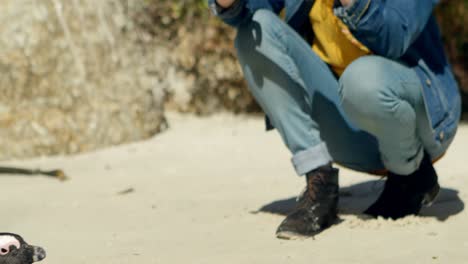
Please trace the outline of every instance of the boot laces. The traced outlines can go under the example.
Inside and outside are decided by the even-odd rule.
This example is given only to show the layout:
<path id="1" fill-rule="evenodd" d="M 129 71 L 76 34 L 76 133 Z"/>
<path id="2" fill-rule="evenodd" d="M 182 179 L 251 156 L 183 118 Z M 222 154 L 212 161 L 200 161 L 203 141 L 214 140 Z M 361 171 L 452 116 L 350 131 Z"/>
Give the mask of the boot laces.
<path id="1" fill-rule="evenodd" d="M 316 201 L 317 195 L 320 190 L 319 191 L 319 186 L 324 185 L 325 183 L 325 174 L 319 172 L 315 174 L 308 177 L 306 186 L 301 192 L 297 198 L 296 200 L 297 202 L 302 201 L 306 198 L 309 198 L 311 202 L 312 202 Z"/>

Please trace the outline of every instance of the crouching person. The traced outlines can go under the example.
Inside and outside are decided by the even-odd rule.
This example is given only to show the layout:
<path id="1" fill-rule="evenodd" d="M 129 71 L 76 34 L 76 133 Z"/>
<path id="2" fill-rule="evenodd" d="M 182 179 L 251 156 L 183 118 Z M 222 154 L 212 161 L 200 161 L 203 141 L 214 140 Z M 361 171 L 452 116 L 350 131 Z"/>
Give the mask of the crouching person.
<path id="1" fill-rule="evenodd" d="M 237 28 L 236 48 L 239 61 L 250 90 L 266 114 L 271 127 L 276 128 L 292 155 L 292 162 L 298 175 L 305 175 L 307 185 L 295 208 L 277 228 L 278 238 L 291 238 L 299 236 L 312 236 L 332 225 L 337 218 L 338 190 L 338 170 L 333 167 L 333 162 L 361 172 L 386 174 L 387 179 L 381 196 L 364 212 L 372 216 L 396 219 L 409 215 L 417 215 L 423 205 L 430 205 L 439 191 L 438 178 L 432 164 L 445 153 L 453 139 L 460 119 L 461 103 L 457 85 L 444 52 L 438 27 L 432 13 L 437 0 L 259 0 L 210 0 L 210 6 L 214 13 L 227 23 Z"/>

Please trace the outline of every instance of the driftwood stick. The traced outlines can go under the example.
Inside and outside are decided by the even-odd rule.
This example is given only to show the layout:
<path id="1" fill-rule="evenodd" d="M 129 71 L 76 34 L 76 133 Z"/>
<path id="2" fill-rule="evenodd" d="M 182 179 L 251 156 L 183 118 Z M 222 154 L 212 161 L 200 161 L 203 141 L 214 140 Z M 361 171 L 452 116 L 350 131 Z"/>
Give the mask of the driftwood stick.
<path id="1" fill-rule="evenodd" d="M 0 174 L 9 174 L 30 175 L 41 175 L 48 176 L 59 179 L 59 180 L 63 181 L 68 179 L 68 178 L 65 173 L 61 170 L 60 169 L 47 171 L 38 169 L 29 169 L 14 167 L 6 167 L 0 166 Z"/>

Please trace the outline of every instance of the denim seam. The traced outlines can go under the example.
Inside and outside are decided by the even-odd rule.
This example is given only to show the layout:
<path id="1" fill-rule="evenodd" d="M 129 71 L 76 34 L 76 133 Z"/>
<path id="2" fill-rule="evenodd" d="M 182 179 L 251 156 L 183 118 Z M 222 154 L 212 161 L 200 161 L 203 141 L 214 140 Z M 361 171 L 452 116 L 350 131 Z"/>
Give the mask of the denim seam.
<path id="1" fill-rule="evenodd" d="M 350 29 L 354 30 L 358 27 L 357 26 L 361 19 L 367 11 L 369 8 L 372 0 L 358 0 L 348 7 L 344 8 L 343 7 L 339 7 L 334 9 L 335 15 L 336 15 L 341 18 L 344 23 L 347 24 Z"/>
<path id="2" fill-rule="evenodd" d="M 272 41 L 277 44 L 276 45 L 278 49 L 282 51 L 286 54 L 290 54 L 290 49 L 288 43 L 288 38 L 289 34 L 281 27 L 276 27 L 274 31 L 273 32 L 275 38 L 279 40 L 280 41 Z M 283 62 L 284 68 L 284 69 L 290 76 L 294 76 L 293 80 L 298 84 L 303 87 L 305 84 L 302 78 L 297 66 L 295 62 L 291 57 L 292 56 L 287 56 L 287 60 Z M 295 79 L 298 78 L 297 80 Z"/>
<path id="3" fill-rule="evenodd" d="M 359 22 L 360 21 L 362 17 L 368 9 L 370 5 L 371 0 L 368 0 L 367 4 L 366 5 L 359 15 L 357 19 L 356 18 L 356 22 Z"/>

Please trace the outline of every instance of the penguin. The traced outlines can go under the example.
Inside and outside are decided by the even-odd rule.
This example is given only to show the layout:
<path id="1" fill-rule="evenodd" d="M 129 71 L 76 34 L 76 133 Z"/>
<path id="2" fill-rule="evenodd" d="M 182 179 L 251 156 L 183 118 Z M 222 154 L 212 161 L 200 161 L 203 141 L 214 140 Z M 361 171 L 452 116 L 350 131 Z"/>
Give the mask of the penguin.
<path id="1" fill-rule="evenodd" d="M 10 233 L 0 233 L 0 264 L 31 264 L 42 260 L 46 257 L 46 253 L 44 249 L 40 247 L 36 246 L 29 245 L 22 237 L 16 234 Z"/>

